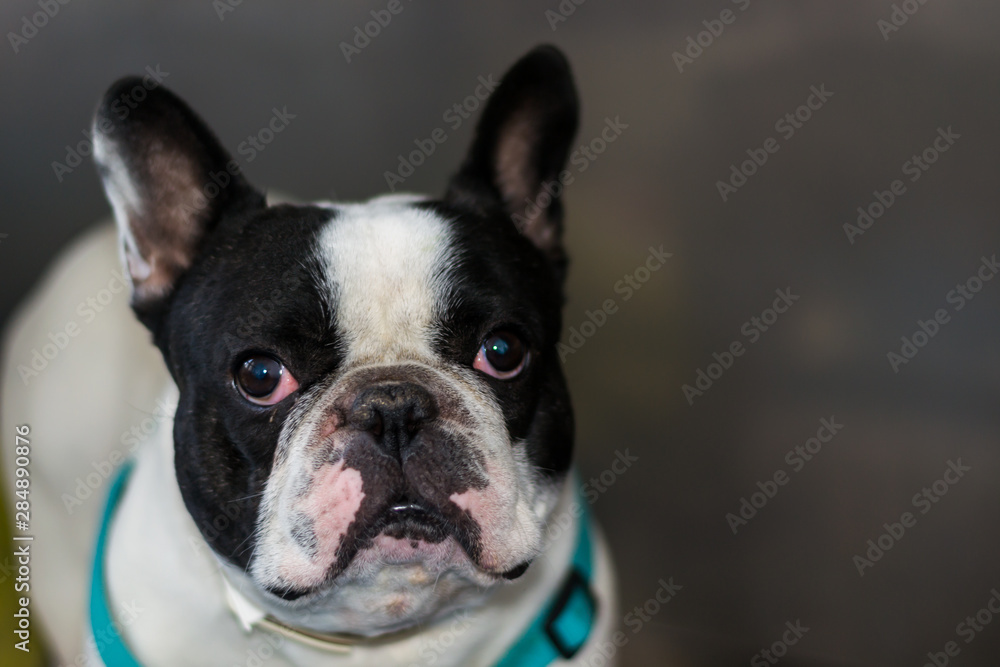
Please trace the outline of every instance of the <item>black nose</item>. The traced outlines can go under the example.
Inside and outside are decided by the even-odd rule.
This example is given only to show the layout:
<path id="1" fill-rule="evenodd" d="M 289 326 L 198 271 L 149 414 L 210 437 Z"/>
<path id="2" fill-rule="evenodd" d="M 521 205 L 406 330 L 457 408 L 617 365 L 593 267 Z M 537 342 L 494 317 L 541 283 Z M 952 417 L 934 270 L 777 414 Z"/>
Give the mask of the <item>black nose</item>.
<path id="1" fill-rule="evenodd" d="M 400 460 L 423 424 L 437 417 L 437 409 L 432 396 L 427 390 L 417 384 L 405 382 L 385 382 L 366 388 L 356 397 L 348 416 L 348 423 L 358 429 L 370 432 L 385 453 Z"/>

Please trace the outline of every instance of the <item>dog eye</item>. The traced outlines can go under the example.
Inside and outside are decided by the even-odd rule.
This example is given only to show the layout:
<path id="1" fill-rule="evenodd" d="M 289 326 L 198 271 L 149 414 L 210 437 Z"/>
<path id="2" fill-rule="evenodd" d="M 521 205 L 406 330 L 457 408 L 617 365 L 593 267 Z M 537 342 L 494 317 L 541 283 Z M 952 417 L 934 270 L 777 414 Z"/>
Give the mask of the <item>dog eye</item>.
<path id="1" fill-rule="evenodd" d="M 249 401 L 258 405 L 274 405 L 282 400 L 298 388 L 298 383 L 285 366 L 271 355 L 255 354 L 247 357 L 238 367 L 235 374 L 235 384 L 242 395 Z"/>
<path id="2" fill-rule="evenodd" d="M 492 334 L 484 341 L 473 363 L 473 367 L 493 377 L 506 380 L 516 377 L 526 366 L 528 359 L 528 352 L 523 342 L 514 334 L 504 331 L 499 331 Z"/>

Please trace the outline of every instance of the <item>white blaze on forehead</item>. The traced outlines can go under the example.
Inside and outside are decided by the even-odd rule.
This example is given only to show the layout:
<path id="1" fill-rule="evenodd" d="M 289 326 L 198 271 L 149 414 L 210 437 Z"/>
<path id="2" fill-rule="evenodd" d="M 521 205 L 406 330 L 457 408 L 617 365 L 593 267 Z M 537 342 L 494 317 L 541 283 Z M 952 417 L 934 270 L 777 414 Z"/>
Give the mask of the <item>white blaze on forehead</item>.
<path id="1" fill-rule="evenodd" d="M 433 212 L 414 208 L 411 199 L 392 197 L 360 204 L 336 205 L 338 214 L 319 236 L 319 258 L 335 308 L 336 327 L 345 340 L 346 362 L 389 362 L 407 359 L 431 359 L 432 322 L 447 298 L 447 272 L 456 259 L 448 222 Z"/>

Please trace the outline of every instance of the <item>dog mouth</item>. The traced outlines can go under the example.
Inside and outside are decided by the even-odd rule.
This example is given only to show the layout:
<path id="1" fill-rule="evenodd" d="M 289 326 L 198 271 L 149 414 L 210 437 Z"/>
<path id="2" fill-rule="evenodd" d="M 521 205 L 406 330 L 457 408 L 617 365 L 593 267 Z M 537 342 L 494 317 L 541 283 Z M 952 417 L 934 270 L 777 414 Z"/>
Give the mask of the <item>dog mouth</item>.
<path id="1" fill-rule="evenodd" d="M 384 579 L 403 576 L 402 572 L 423 572 L 432 583 L 445 574 L 482 581 L 494 578 L 517 578 L 524 568 L 500 572 L 493 552 L 483 554 L 481 518 L 473 516 L 479 496 L 489 485 L 484 474 L 485 464 L 469 443 L 437 423 L 426 424 L 414 434 L 403 452 L 388 451 L 372 432 L 345 427 L 338 431 L 343 441 L 334 458 L 327 453 L 331 444 L 322 442 L 320 466 L 302 474 L 301 491 L 289 498 L 292 515 L 287 523 L 301 532 L 280 535 L 290 548 L 270 555 L 271 572 L 261 569 L 263 589 L 288 601 L 306 597 L 322 599 L 327 595 L 336 596 L 344 586 L 368 586 L 377 573 Z"/>
<path id="2" fill-rule="evenodd" d="M 443 553 L 450 553 L 454 557 L 461 552 L 463 560 L 478 568 L 472 528 L 461 526 L 461 521 L 448 520 L 440 511 L 425 503 L 405 496 L 386 504 L 383 510 L 361 530 L 349 544 L 342 547 L 324 582 L 304 589 L 280 587 L 267 587 L 268 592 L 286 601 L 291 602 L 320 593 L 331 586 L 362 552 L 370 549 L 381 564 L 410 563 L 437 559 Z M 531 558 L 507 570 L 487 573 L 493 578 L 507 580 L 517 579 L 529 568 Z M 442 544 L 450 538 L 454 540 L 454 549 Z"/>
<path id="3" fill-rule="evenodd" d="M 409 540 L 414 544 L 420 541 L 436 545 L 457 532 L 434 510 L 419 502 L 405 497 L 390 503 L 384 512 L 375 519 L 362 534 L 360 542 L 364 545 L 370 544 L 376 537 L 383 535 L 402 540 Z"/>
<path id="4" fill-rule="evenodd" d="M 430 558 L 435 545 L 439 545 L 449 538 L 454 538 L 460 550 L 470 558 L 468 540 L 462 538 L 464 533 L 456 523 L 447 520 L 440 512 L 426 503 L 405 495 L 384 504 L 384 508 L 358 530 L 350 541 L 338 550 L 338 558 L 332 566 L 324 584 L 305 589 L 269 587 L 269 592 L 289 602 L 320 592 L 338 578 L 364 550 L 374 550 L 381 562 L 386 563 L 402 558 L 409 562 Z M 392 546 L 388 552 L 385 548 L 387 544 L 385 537 Z"/>

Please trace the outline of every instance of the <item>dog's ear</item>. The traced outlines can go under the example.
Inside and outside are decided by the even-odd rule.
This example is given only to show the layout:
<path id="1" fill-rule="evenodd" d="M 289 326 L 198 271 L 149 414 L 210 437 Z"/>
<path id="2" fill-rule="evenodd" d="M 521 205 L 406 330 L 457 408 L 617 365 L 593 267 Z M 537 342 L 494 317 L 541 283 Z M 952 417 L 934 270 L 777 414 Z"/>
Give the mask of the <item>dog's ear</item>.
<path id="1" fill-rule="evenodd" d="M 265 198 L 244 179 L 236 163 L 204 123 L 181 99 L 161 86 L 147 86 L 139 77 L 127 77 L 114 83 L 105 94 L 94 118 L 94 154 L 108 199 L 112 204 L 120 233 L 124 264 L 133 284 L 132 304 L 139 315 L 152 314 L 170 293 L 179 277 L 191 266 L 207 233 L 211 231 L 224 213 L 265 207 Z"/>
<path id="2" fill-rule="evenodd" d="M 565 268 L 565 256 L 562 246 L 562 209 L 560 176 L 579 122 L 578 99 L 568 62 L 561 52 L 553 46 L 539 46 L 520 59 L 505 75 L 488 102 L 477 127 L 473 143 L 464 163 L 450 182 L 444 201 L 454 205 L 484 211 L 499 205 L 526 237 L 547 254 L 561 276 Z"/>

